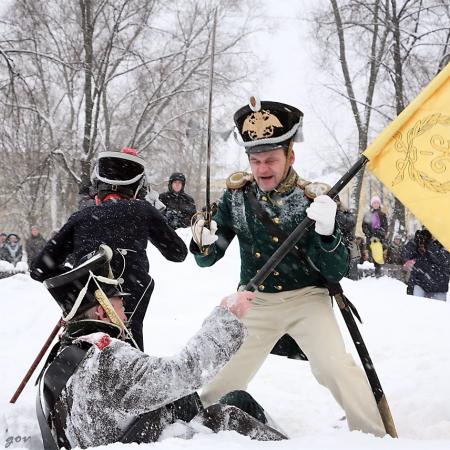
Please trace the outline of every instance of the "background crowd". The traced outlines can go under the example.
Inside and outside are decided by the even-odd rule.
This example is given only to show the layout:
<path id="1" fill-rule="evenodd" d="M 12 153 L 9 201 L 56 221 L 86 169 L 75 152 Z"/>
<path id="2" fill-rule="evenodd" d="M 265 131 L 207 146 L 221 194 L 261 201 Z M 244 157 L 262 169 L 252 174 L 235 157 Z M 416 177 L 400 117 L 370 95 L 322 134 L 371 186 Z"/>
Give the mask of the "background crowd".
<path id="1" fill-rule="evenodd" d="M 17 272 L 25 272 L 28 268 L 32 260 L 37 256 L 44 246 L 47 240 L 41 235 L 39 227 L 37 225 L 33 225 L 30 229 L 29 237 L 25 241 L 25 245 L 23 245 L 20 235 L 16 233 L 0 233 L 0 272 L 6 273 Z"/>
<path id="2" fill-rule="evenodd" d="M 380 198 L 376 195 L 371 198 L 370 209 L 365 213 L 362 223 L 362 231 L 364 236 L 355 236 L 355 246 L 359 249 L 358 264 L 359 269 L 357 277 L 371 275 L 379 276 L 386 275 L 397 278 L 407 284 L 407 294 L 446 301 L 450 274 L 450 254 L 436 238 L 424 227 L 418 230 L 411 236 L 403 236 L 397 233 L 390 237 L 388 231 L 389 227 L 387 216 L 383 211 Z"/>

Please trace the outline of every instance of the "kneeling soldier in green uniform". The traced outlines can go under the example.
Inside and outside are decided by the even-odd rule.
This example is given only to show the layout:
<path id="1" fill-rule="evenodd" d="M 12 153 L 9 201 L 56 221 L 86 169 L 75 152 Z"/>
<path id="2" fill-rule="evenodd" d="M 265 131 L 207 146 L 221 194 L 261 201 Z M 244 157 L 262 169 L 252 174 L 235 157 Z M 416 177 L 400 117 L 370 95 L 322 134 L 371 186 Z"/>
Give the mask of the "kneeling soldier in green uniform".
<path id="1" fill-rule="evenodd" d="M 349 253 L 335 220 L 337 204 L 327 195 L 313 195 L 312 184 L 300 179 L 292 166 L 295 160 L 293 141 L 301 141 L 302 111 L 287 104 L 266 101 L 260 102 L 252 96 L 249 104 L 235 112 L 234 119 L 237 129 L 236 136 L 248 155 L 252 173 L 233 174 L 227 181 L 227 188 L 209 227 L 201 219 L 193 227 L 193 240 L 190 248 L 199 266 L 206 267 L 213 265 L 224 256 L 227 248 L 236 235 L 239 241 L 241 261 L 240 286 L 245 286 L 278 248 L 282 241 L 307 216 L 317 223 L 284 259 L 258 289 L 253 307 L 243 320 L 250 334 L 240 349 L 202 393 L 202 402 L 212 404 L 225 393 L 237 389 L 245 389 L 277 342 L 283 335 L 288 334 L 298 343 L 310 362 L 312 372 L 319 383 L 328 388 L 345 412 L 350 430 L 359 430 L 379 436 L 385 435 L 385 430 L 369 385 L 363 371 L 346 351 L 324 280 L 335 283 L 344 277 L 349 267 Z"/>

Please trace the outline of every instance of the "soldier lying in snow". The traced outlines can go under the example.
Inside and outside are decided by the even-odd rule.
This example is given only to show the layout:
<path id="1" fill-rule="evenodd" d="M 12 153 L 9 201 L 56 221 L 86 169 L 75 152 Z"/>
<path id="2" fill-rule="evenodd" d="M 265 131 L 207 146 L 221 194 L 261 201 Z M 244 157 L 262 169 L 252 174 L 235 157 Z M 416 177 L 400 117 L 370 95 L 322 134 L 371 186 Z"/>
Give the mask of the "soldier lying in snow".
<path id="1" fill-rule="evenodd" d="M 102 246 L 96 254 L 68 273 L 46 280 L 45 284 L 63 311 L 66 324 L 60 341 L 51 353 L 45 369 L 40 379 L 38 417 L 46 449 L 99 446 L 117 442 L 154 442 L 167 436 L 190 437 L 200 428 L 207 427 L 215 431 L 231 429 L 259 440 L 285 440 L 285 435 L 268 426 L 264 410 L 245 392 L 233 392 L 223 398 L 222 402 L 204 409 L 195 391 L 212 379 L 238 349 L 247 334 L 241 319 L 250 307 L 254 294 L 244 291 L 224 299 L 205 320 L 199 332 L 193 336 L 179 353 L 171 357 L 158 357 L 147 355 L 123 341 L 127 336 L 123 306 L 123 294 L 117 280 L 110 277 L 109 261 L 113 252 L 106 246 Z"/>

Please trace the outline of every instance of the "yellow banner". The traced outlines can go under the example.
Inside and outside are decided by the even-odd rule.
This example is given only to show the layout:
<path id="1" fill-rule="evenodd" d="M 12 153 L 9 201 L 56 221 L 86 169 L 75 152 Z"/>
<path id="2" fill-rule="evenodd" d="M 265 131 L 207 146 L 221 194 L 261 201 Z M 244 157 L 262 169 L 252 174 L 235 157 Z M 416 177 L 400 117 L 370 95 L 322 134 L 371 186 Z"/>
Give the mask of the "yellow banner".
<path id="1" fill-rule="evenodd" d="M 363 153 L 369 160 L 368 167 L 377 177 L 430 231 L 450 252 L 450 62 L 408 106 L 376 139 Z"/>

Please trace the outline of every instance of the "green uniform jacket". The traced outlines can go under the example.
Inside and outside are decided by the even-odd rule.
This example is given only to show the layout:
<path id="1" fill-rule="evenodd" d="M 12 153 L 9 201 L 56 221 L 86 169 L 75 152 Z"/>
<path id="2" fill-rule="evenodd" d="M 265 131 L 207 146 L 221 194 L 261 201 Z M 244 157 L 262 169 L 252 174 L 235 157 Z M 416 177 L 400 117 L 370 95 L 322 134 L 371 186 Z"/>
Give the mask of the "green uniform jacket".
<path id="1" fill-rule="evenodd" d="M 256 197 L 272 219 L 286 234 L 290 234 L 305 217 L 310 201 L 300 187 L 296 186 L 284 194 L 273 192 L 267 194 L 259 190 L 254 181 L 239 189 L 227 189 L 218 205 L 218 209 L 213 218 L 218 224 L 218 240 L 210 247 L 207 255 L 202 254 L 195 243 L 191 242 L 191 250 L 199 266 L 207 268 L 223 257 L 234 236 L 237 235 L 239 241 L 241 261 L 240 284 L 245 286 L 281 244 L 269 232 L 256 216 L 251 207 L 247 196 L 248 188 L 255 192 Z M 292 290 L 310 286 L 323 286 L 319 276 L 319 271 L 329 282 L 338 282 L 347 273 L 349 262 L 349 252 L 343 242 L 340 229 L 336 226 L 332 236 L 325 237 L 316 233 L 313 226 L 297 245 L 309 256 L 310 264 L 305 263 L 291 252 L 286 256 L 258 289 L 269 293 Z"/>

